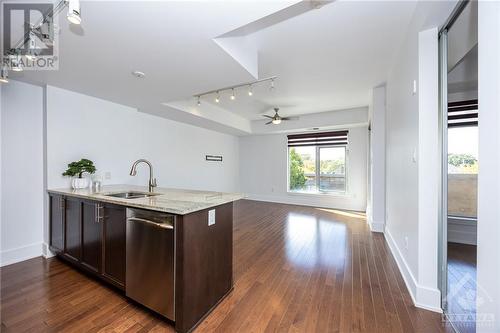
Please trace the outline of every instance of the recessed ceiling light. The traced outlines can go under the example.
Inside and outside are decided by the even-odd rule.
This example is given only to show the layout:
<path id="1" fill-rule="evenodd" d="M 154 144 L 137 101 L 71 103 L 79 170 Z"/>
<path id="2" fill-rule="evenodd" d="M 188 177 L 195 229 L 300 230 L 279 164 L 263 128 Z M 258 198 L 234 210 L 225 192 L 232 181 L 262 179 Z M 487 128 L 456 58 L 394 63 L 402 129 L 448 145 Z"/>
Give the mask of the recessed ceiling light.
<path id="1" fill-rule="evenodd" d="M 134 71 L 133 70 L 132 75 L 138 78 L 143 78 L 145 77 L 145 73 L 140 71 Z"/>

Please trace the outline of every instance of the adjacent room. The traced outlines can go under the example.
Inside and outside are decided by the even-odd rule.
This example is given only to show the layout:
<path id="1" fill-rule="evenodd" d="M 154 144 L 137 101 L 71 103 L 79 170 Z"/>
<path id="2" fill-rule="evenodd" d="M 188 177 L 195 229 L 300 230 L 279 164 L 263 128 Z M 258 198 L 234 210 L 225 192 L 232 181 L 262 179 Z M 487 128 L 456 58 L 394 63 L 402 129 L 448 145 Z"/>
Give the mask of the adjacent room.
<path id="1" fill-rule="evenodd" d="M 42 1 L 0 1 L 0 194 L 0 332 L 381 332 L 500 332 L 500 224 L 500 133 L 500 60 L 500 2 L 486 1 L 127 1 L 54 0 Z"/>

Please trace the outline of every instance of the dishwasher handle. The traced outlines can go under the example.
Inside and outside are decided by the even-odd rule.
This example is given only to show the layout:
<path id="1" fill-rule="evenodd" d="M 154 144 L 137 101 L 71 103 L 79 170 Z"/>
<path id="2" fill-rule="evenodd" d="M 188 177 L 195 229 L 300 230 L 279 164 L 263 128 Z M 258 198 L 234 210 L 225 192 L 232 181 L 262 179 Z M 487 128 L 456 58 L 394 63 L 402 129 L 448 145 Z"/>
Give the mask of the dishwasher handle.
<path id="1" fill-rule="evenodd" d="M 135 217 L 128 217 L 127 220 L 133 222 L 133 221 L 140 222 L 153 225 L 160 228 L 169 229 L 174 229 L 173 225 L 166 223 L 160 223 L 146 219 Z"/>

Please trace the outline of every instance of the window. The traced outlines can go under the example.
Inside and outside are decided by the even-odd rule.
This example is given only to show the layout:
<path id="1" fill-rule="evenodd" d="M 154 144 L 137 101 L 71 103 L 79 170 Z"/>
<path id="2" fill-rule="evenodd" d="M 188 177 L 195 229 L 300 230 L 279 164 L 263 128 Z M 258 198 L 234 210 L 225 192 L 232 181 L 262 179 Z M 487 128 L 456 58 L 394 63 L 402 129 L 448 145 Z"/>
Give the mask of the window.
<path id="1" fill-rule="evenodd" d="M 334 132 L 316 133 L 288 135 L 288 159 L 289 191 L 300 193 L 346 193 L 346 161 L 348 138 L 348 131 L 338 131 Z"/>
<path id="2" fill-rule="evenodd" d="M 478 162 L 478 100 L 466 100 L 468 101 L 450 102 L 448 109 L 448 216 L 467 218 L 477 218 L 477 184 Z"/>

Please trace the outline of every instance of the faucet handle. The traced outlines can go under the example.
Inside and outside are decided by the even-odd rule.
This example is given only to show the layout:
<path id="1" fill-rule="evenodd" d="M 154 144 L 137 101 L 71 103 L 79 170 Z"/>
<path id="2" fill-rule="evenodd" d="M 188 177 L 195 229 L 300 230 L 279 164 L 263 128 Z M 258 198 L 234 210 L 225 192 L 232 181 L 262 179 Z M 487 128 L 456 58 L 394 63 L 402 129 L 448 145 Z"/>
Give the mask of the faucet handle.
<path id="1" fill-rule="evenodd" d="M 155 187 L 157 187 L 157 183 L 156 178 L 152 178 L 150 182 L 150 186 Z"/>

